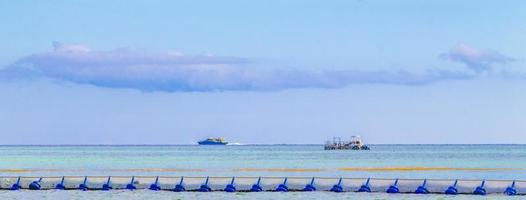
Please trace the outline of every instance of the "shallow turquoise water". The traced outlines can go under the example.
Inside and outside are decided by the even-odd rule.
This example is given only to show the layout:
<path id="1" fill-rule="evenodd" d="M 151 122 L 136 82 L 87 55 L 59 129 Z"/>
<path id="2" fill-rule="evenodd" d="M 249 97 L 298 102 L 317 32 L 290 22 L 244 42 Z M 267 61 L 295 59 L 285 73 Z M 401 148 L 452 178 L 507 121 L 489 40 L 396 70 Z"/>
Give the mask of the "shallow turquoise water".
<path id="1" fill-rule="evenodd" d="M 0 146 L 0 175 L 7 176 L 82 175 L 189 175 L 209 176 L 316 176 L 341 177 L 432 178 L 511 179 L 526 180 L 526 145 L 372 145 L 372 151 L 325 151 L 321 145 L 290 145 L 196 146 L 186 146 Z M 416 170 L 422 167 L 426 168 L 439 167 L 443 170 Z M 392 170 L 393 166 L 411 170 Z M 341 168 L 351 168 L 346 170 Z"/>
<path id="2" fill-rule="evenodd" d="M 325 151 L 321 145 L 254 145 L 232 146 L 187 146 L 0 146 L 0 176 L 32 176 L 67 175 L 72 176 L 95 175 L 114 175 L 221 176 L 275 176 L 358 177 L 396 178 L 499 179 L 513 179 L 526 180 L 526 145 L 371 145 L 372 151 Z M 184 193 L 162 192 L 154 192 L 146 190 L 128 191 L 122 190 L 106 192 L 100 191 L 57 191 L 53 190 L 39 191 L 5 191 L 0 191 L 0 199 L 442 199 L 525 199 L 525 196 L 507 197 L 499 194 L 482 197 L 470 195 L 448 196 L 435 194 L 422 196 L 409 194 L 391 195 L 382 192 L 365 194 L 350 192 L 339 194 L 327 192 L 308 193 L 304 192 L 278 193 L 274 192 L 229 194 L 222 192 L 205 193 L 189 192 Z M 518 188 L 523 193 L 525 188 Z"/>

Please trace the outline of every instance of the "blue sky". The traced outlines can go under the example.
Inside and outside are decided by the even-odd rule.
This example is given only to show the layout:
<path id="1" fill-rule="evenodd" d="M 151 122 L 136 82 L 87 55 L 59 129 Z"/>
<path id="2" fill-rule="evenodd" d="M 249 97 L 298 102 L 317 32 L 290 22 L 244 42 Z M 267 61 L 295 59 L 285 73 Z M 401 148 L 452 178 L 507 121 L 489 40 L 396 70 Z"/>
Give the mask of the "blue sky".
<path id="1" fill-rule="evenodd" d="M 292 1 L 0 1 L 0 127 L 1 144 L 188 144 L 208 136 L 223 136 L 233 142 L 246 143 L 320 143 L 334 136 L 362 135 L 370 143 L 526 143 L 526 72 L 524 68 L 526 55 L 526 3 L 522 1 Z"/>

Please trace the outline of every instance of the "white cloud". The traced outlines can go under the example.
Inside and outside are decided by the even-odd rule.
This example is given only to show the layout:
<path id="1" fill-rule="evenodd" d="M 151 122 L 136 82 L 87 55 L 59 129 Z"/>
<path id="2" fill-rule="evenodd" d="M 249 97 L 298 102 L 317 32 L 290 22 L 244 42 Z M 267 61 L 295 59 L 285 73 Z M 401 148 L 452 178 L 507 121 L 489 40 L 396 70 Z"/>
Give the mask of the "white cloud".
<path id="1" fill-rule="evenodd" d="M 342 70 L 308 71 L 287 69 L 273 70 L 259 70 L 247 67 L 245 64 L 251 61 L 243 58 L 200 55 L 191 56 L 180 53 L 149 53 L 120 49 L 109 51 L 97 51 L 82 45 L 74 45 L 54 43 L 55 50 L 51 52 L 33 54 L 22 58 L 2 72 L 16 72 L 11 74 L 23 75 L 27 74 L 33 76 L 37 75 L 49 78 L 68 81 L 83 84 L 89 84 L 102 87 L 138 89 L 144 91 L 213 91 L 236 90 L 278 90 L 294 88 L 339 88 L 354 84 L 385 84 L 416 85 L 427 84 L 443 80 L 471 78 L 471 75 L 461 72 L 437 70 L 429 70 L 423 73 L 417 74 L 406 71 L 366 71 Z"/>
<path id="2" fill-rule="evenodd" d="M 469 46 L 465 44 L 458 44 L 453 48 L 449 51 L 440 55 L 441 58 L 465 64 L 468 67 L 478 73 L 491 70 L 493 65 L 498 64 L 506 64 L 515 61 L 515 59 L 502 54 L 496 51 L 486 50 L 480 50 Z"/>
<path id="3" fill-rule="evenodd" d="M 58 42 L 53 42 L 53 45 L 55 52 L 74 53 L 84 53 L 89 52 L 92 50 L 82 45 L 69 44 L 65 44 Z"/>

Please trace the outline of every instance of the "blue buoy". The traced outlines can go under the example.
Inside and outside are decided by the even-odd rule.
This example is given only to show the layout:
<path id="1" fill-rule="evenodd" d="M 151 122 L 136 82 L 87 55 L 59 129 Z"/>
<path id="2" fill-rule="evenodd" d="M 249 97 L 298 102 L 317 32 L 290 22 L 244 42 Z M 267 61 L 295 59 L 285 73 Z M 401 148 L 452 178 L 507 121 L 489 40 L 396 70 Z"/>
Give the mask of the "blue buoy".
<path id="1" fill-rule="evenodd" d="M 183 183 L 184 177 L 181 177 L 179 184 L 177 184 L 173 190 L 175 192 L 183 192 L 185 191 L 184 182 Z"/>
<path id="2" fill-rule="evenodd" d="M 288 192 L 289 188 L 288 190 L 287 182 L 288 178 L 285 178 L 283 183 L 278 185 L 276 189 L 276 191 L 281 192 Z"/>
<path id="3" fill-rule="evenodd" d="M 257 184 L 252 185 L 251 190 L 249 191 L 254 192 L 259 192 L 263 191 L 262 187 L 260 185 L 261 177 L 259 177 L 256 183 Z"/>
<path id="4" fill-rule="evenodd" d="M 201 185 L 199 189 L 200 192 L 210 192 L 213 190 L 208 186 L 209 178 L 210 177 L 207 177 L 204 184 Z"/>
<path id="5" fill-rule="evenodd" d="M 40 182 L 42 181 L 42 177 L 40 178 L 39 179 L 39 180 L 31 182 L 28 187 L 31 190 L 40 190 L 41 188 Z"/>
<path id="6" fill-rule="evenodd" d="M 484 189 L 485 181 L 484 179 L 481 183 L 481 185 L 475 188 L 475 191 L 474 189 L 473 194 L 480 195 L 486 195 L 486 191 L 485 187 Z"/>
<path id="7" fill-rule="evenodd" d="M 158 185 L 159 177 L 157 176 L 154 183 L 150 185 L 149 189 L 154 191 L 158 191 L 161 190 L 161 187 Z"/>
<path id="8" fill-rule="evenodd" d="M 65 180 L 65 177 L 63 176 L 60 183 L 58 183 L 55 187 L 55 189 L 60 190 L 65 190 L 66 188 L 64 184 Z"/>
<path id="9" fill-rule="evenodd" d="M 456 188 L 458 183 L 458 179 L 457 181 L 456 179 L 453 185 L 448 187 L 445 191 L 445 194 L 450 195 L 457 195 L 458 193 L 458 189 Z"/>
<path id="10" fill-rule="evenodd" d="M 17 190 L 22 189 L 21 185 L 20 184 L 20 179 L 22 178 L 18 177 L 17 182 L 11 186 L 10 190 Z"/>
<path id="11" fill-rule="evenodd" d="M 342 178 L 341 177 L 336 185 L 332 185 L 334 186 L 330 189 L 330 191 L 339 193 L 344 191 L 342 185 L 341 186 L 342 182 Z"/>
<path id="12" fill-rule="evenodd" d="M 82 184 L 81 183 L 78 187 L 79 190 L 85 191 L 89 190 L 89 187 L 87 185 L 87 176 L 86 176 Z"/>
<path id="13" fill-rule="evenodd" d="M 416 194 L 428 194 L 429 192 L 426 186 L 427 180 L 425 179 L 422 184 L 423 185 L 418 186 L 418 187 L 415 191 Z"/>
<path id="14" fill-rule="evenodd" d="M 506 195 L 511 196 L 517 195 L 517 190 L 515 188 L 515 179 L 512 183 L 512 185 L 506 188 L 506 190 L 504 192 Z"/>
<path id="15" fill-rule="evenodd" d="M 369 185 L 370 181 L 370 178 L 368 178 L 365 183 L 366 184 L 361 185 L 357 192 L 371 192 L 371 189 Z"/>
<path id="16" fill-rule="evenodd" d="M 102 190 L 107 191 L 113 189 L 111 185 L 111 176 L 109 176 L 106 183 L 104 185 L 103 183 Z"/>
<path id="17" fill-rule="evenodd" d="M 126 185 L 126 189 L 131 190 L 136 190 L 137 188 L 134 184 L 134 176 L 132 176 L 130 183 Z"/>
<path id="18" fill-rule="evenodd" d="M 314 186 L 314 182 L 315 178 L 313 177 L 311 180 L 310 184 L 308 184 L 304 187 L 303 191 L 316 191 L 316 187 Z"/>
<path id="19" fill-rule="evenodd" d="M 393 185 L 390 185 L 386 191 L 388 193 L 398 193 L 400 192 L 399 189 L 397 185 L 398 183 L 398 179 L 396 179 Z"/>
<path id="20" fill-rule="evenodd" d="M 232 177 L 230 184 L 227 184 L 224 190 L 227 192 L 236 192 L 236 188 L 234 184 L 235 178 L 236 177 Z"/>

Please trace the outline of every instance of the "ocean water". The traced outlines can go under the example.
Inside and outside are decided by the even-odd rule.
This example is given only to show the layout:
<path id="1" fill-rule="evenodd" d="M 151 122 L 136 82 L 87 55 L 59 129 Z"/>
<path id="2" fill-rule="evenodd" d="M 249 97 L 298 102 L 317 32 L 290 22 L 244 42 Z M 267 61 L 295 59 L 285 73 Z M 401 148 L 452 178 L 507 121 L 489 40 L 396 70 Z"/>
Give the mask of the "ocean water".
<path id="1" fill-rule="evenodd" d="M 0 177 L 77 176 L 186 176 L 203 177 L 207 176 L 242 177 L 319 177 L 376 178 L 429 179 L 526 180 L 526 145 L 370 145 L 371 151 L 325 151 L 322 145 L 230 145 L 226 146 L 165 145 L 161 146 L 0 146 Z M 0 197 L 8 197 L 12 199 L 28 199 L 36 196 L 63 199 L 137 198 L 148 196 L 161 199 L 191 199 L 204 197 L 220 199 L 227 198 L 267 199 L 312 198 L 389 199 L 393 198 L 404 199 L 424 199 L 477 198 L 472 196 L 448 197 L 442 195 L 416 196 L 407 194 L 396 196 L 379 193 L 368 194 L 346 193 L 342 195 L 325 192 L 308 193 L 296 192 L 290 194 L 268 193 L 254 194 L 250 193 L 230 194 L 219 192 L 212 194 L 191 193 L 177 194 L 170 192 L 153 193 L 149 191 L 115 191 L 109 192 L 53 191 L 5 191 L 0 191 Z M 496 195 L 495 199 L 503 199 L 502 195 Z"/>

